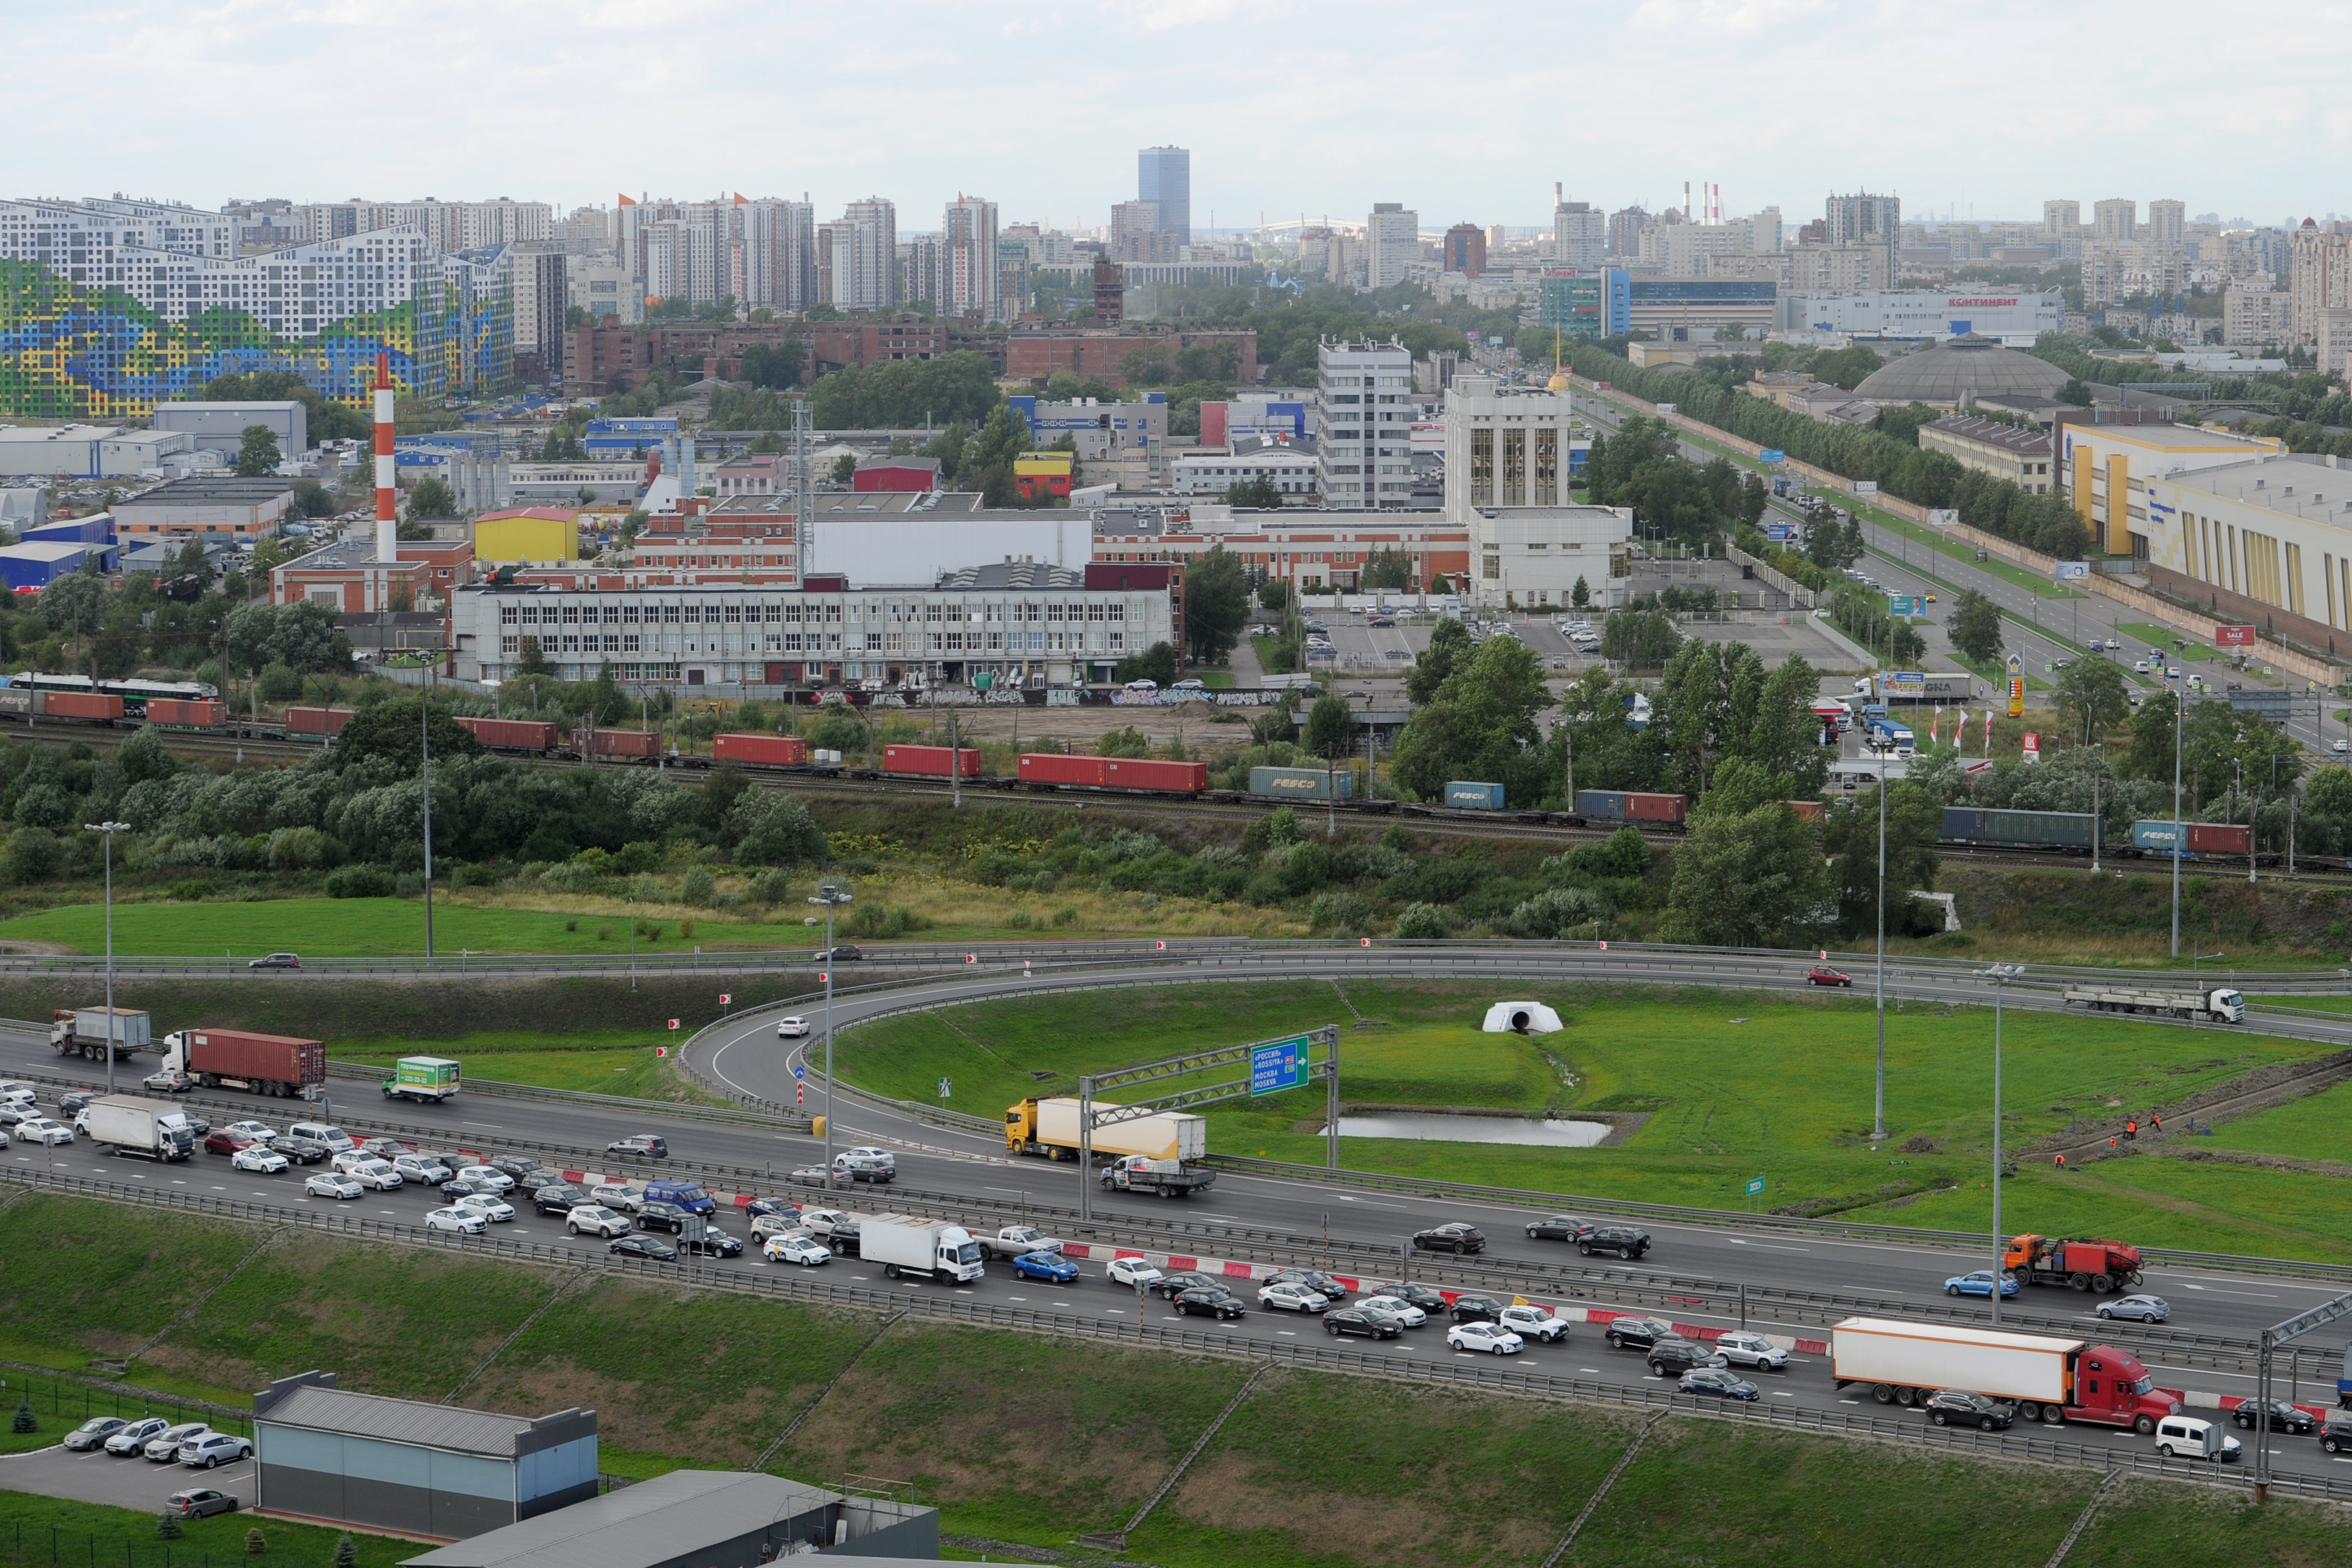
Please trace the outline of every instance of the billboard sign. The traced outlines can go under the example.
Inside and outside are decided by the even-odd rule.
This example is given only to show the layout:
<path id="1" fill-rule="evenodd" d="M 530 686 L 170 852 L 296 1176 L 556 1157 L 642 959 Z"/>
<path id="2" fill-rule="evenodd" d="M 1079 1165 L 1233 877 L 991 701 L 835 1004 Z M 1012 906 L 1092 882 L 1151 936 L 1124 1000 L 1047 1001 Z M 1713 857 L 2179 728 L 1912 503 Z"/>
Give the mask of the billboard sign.
<path id="1" fill-rule="evenodd" d="M 1878 486 L 1875 481 L 1857 480 L 1853 482 L 1852 494 L 1863 497 L 1874 497 L 1878 491 Z"/>
<path id="2" fill-rule="evenodd" d="M 2215 647 L 2252 647 L 2256 646 L 2256 628 L 2252 626 L 2217 626 L 2215 629 Z"/>
<path id="3" fill-rule="evenodd" d="M 1927 520 L 1930 526 L 1942 527 L 1958 526 L 1960 521 L 1958 510 L 1955 509 L 1932 509 L 1927 511 Z"/>
<path id="4" fill-rule="evenodd" d="M 1308 1081 L 1308 1047 L 1312 1037 L 1304 1035 L 1257 1046 L 1251 1052 L 1251 1092 L 1253 1096 L 1279 1092 L 1305 1086 Z"/>
<path id="5" fill-rule="evenodd" d="M 2054 563 L 2053 581 L 2060 583 L 2087 581 L 2092 574 L 2088 561 L 2062 561 Z"/>
<path id="6" fill-rule="evenodd" d="M 1786 461 L 1786 455 L 1784 449 L 1764 448 L 1759 451 L 1759 460 L 1767 464 L 1777 464 Z"/>
<path id="7" fill-rule="evenodd" d="M 2022 676 L 2012 676 L 2009 683 L 2008 716 L 2013 719 L 2022 717 L 2024 711 L 2025 680 Z"/>
<path id="8" fill-rule="evenodd" d="M 1793 525 L 1777 522 L 1768 524 L 1766 531 L 1768 539 L 1775 542 L 1785 542 L 1792 538 L 1794 531 Z"/>
<path id="9" fill-rule="evenodd" d="M 2034 732 L 2026 732 L 2022 739 L 2022 760 L 2028 763 L 2038 763 L 2040 760 L 2040 736 Z"/>
<path id="10" fill-rule="evenodd" d="M 1880 677 L 1880 682 L 1884 691 L 1889 694 L 1907 692 L 1924 692 L 1927 679 L 1923 673 L 1913 671 L 1889 671 Z"/>

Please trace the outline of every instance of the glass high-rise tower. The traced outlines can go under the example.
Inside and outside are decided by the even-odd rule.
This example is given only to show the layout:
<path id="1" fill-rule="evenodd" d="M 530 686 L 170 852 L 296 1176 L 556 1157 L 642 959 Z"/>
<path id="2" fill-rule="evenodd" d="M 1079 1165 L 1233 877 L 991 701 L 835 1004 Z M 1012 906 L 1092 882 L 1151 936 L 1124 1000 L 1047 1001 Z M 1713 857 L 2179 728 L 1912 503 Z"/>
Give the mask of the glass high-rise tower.
<path id="1" fill-rule="evenodd" d="M 1192 243 L 1190 218 L 1190 151 L 1174 145 L 1142 149 L 1139 153 L 1139 200 L 1153 204 L 1158 231 L 1175 234 L 1179 246 Z"/>

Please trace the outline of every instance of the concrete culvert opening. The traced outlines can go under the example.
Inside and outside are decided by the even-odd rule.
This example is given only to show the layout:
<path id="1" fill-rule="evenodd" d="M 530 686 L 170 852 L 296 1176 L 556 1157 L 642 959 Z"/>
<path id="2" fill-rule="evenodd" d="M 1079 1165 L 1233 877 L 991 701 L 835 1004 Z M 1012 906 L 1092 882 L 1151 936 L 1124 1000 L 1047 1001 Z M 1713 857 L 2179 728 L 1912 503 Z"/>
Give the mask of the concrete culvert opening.
<path id="1" fill-rule="evenodd" d="M 1530 1001 L 1508 1001 L 1495 1004 L 1487 1010 L 1482 1026 L 1485 1032 L 1531 1035 L 1557 1032 L 1563 1027 L 1557 1011 L 1540 1003 Z"/>

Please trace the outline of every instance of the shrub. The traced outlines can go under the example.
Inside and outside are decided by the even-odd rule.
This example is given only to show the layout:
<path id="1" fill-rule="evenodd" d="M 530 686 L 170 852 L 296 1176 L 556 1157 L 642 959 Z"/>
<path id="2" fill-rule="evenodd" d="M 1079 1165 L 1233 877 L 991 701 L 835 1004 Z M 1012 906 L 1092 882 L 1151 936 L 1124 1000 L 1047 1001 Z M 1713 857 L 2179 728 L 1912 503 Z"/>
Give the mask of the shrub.
<path id="1" fill-rule="evenodd" d="M 611 928 L 607 926 L 601 926 L 596 929 L 595 939 L 600 942 L 611 941 Z"/>
<path id="2" fill-rule="evenodd" d="M 693 919 L 686 919 L 679 921 L 678 933 L 681 938 L 690 939 L 695 935 L 696 922 Z"/>
<path id="3" fill-rule="evenodd" d="M 172 1541 L 182 1539 L 184 1532 L 177 1516 L 171 1512 L 163 1512 L 158 1516 L 155 1527 L 155 1534 L 160 1540 Z"/>
<path id="4" fill-rule="evenodd" d="M 1292 807 L 1286 805 L 1276 809 L 1265 819 L 1269 844 L 1278 846 L 1297 843 L 1303 837 L 1296 812 Z"/>
<path id="5" fill-rule="evenodd" d="M 326 876 L 324 886 L 329 897 L 338 899 L 390 897 L 394 892 L 395 883 L 392 874 L 380 868 L 364 865 L 355 865 L 339 868 Z"/>
<path id="6" fill-rule="evenodd" d="M 263 700 L 274 703 L 292 702 L 302 695 L 303 682 L 301 675 L 284 663 L 271 663 L 261 671 L 258 679 L 259 693 Z"/>
<path id="7" fill-rule="evenodd" d="M 715 879 L 708 868 L 699 864 L 688 868 L 684 875 L 681 885 L 681 900 L 689 904 L 707 907 L 712 902 L 716 889 Z"/>
<path id="8" fill-rule="evenodd" d="M 245 1549 L 247 1554 L 257 1555 L 265 1554 L 267 1550 L 267 1542 L 260 1529 L 256 1527 L 248 1529 L 245 1538 Z"/>
<path id="9" fill-rule="evenodd" d="M 1391 932 L 1398 940 L 1437 940 L 1448 937 L 1450 931 L 1444 910 L 1434 904 L 1416 903 L 1407 907 L 1400 915 Z"/>
<path id="10" fill-rule="evenodd" d="M 1572 929 L 1606 918 L 1612 912 L 1606 896 L 1597 890 L 1579 888 L 1554 888 L 1517 904 L 1504 923 L 1510 933 L 1521 937 L 1546 940 L 1557 939 Z"/>
<path id="11" fill-rule="evenodd" d="M 20 1403 L 13 1416 L 12 1430 L 18 1435 L 33 1434 L 37 1430 L 37 1419 L 29 1403 L 29 1394 L 20 1397 Z"/>
<path id="12" fill-rule="evenodd" d="M 340 1538 L 333 1555 L 332 1568 L 358 1568 L 359 1557 L 358 1550 L 352 1537 L 346 1534 Z"/>
<path id="13" fill-rule="evenodd" d="M 56 876 L 64 863 L 63 847 L 55 835 L 44 828 L 29 826 L 20 828 L 9 837 L 5 863 L 9 881 L 20 885 L 47 880 Z"/>
<path id="14" fill-rule="evenodd" d="M 1066 906 L 1055 910 L 1052 918 L 1054 926 L 1058 927 L 1065 927 L 1076 924 L 1078 918 L 1077 910 L 1073 907 Z"/>
<path id="15" fill-rule="evenodd" d="M 1316 898 L 1311 908 L 1311 927 L 1316 932 L 1347 936 L 1361 934 L 1368 930 L 1371 920 L 1370 905 L 1359 895 L 1343 891 L 1326 891 Z"/>
<path id="16" fill-rule="evenodd" d="M 568 919 L 565 923 L 565 931 L 570 932 L 576 932 L 578 929 L 578 922 L 576 919 Z"/>
<path id="17" fill-rule="evenodd" d="M 1017 930 L 1027 930 L 1031 924 L 1030 913 L 1024 910 L 1015 910 L 1008 916 L 1007 924 L 1012 928 Z"/>

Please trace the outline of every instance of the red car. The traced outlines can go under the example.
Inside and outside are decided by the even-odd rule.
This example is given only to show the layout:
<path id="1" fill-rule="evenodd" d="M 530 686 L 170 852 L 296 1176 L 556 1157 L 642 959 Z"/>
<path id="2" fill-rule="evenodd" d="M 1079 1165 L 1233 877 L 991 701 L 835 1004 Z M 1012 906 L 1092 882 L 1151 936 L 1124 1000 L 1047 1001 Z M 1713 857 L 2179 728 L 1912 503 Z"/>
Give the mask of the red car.
<path id="1" fill-rule="evenodd" d="M 233 1155 L 251 1146 L 255 1140 L 242 1135 L 223 1130 L 211 1132 L 203 1140 L 203 1148 L 211 1154 Z"/>
<path id="2" fill-rule="evenodd" d="M 1809 970 L 1806 977 L 1809 983 L 1815 985 L 1852 987 L 1853 982 L 1851 976 L 1826 966 L 1816 965 Z"/>

